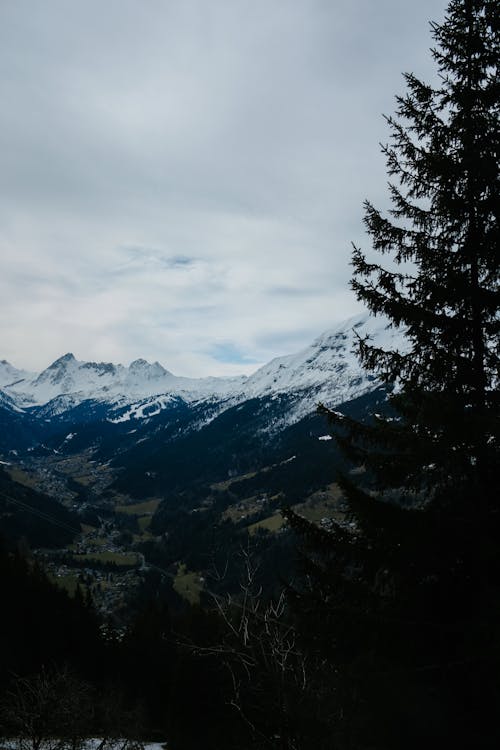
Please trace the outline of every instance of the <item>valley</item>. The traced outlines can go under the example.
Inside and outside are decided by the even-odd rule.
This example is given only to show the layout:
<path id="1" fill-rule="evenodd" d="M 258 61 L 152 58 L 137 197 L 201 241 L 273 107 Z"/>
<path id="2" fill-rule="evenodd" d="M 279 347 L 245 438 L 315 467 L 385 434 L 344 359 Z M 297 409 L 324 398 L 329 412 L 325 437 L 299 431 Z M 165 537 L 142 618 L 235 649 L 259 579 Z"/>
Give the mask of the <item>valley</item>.
<path id="1" fill-rule="evenodd" d="M 258 563 L 262 586 L 271 594 L 294 570 L 295 556 L 292 536 L 280 511 L 288 506 L 307 519 L 327 527 L 332 519 L 344 522 L 345 506 L 335 478 L 344 463 L 324 417 L 315 412 L 320 400 L 357 418 L 368 419 L 375 409 L 383 410 L 387 391 L 361 371 L 351 351 L 358 335 L 367 334 L 381 342 L 403 340 L 400 331 L 386 331 L 386 323 L 354 318 L 320 337 L 301 353 L 274 360 L 248 378 L 191 380 L 174 376 L 158 364 L 138 360 L 128 367 L 81 362 L 66 354 L 35 377 L 0 362 L 0 457 L 4 478 L 0 508 L 0 532 L 10 544 L 28 547 L 56 583 L 72 593 L 90 597 L 101 615 L 121 628 L 147 597 L 161 596 L 173 610 L 206 600 L 214 593 L 238 591 L 241 574 L 241 549 L 250 549 Z"/>
<path id="2" fill-rule="evenodd" d="M 184 513 L 203 522 L 203 515 L 210 514 L 210 521 L 228 527 L 230 535 L 243 546 L 259 537 L 268 544 L 276 543 L 276 535 L 285 532 L 284 520 L 279 510 L 285 499 L 283 491 L 271 495 L 265 491 L 267 477 L 291 463 L 296 457 L 261 469 L 215 483 L 205 488 L 206 496 L 199 500 L 200 504 L 182 510 L 180 522 L 175 514 L 158 534 L 150 529 L 163 500 L 161 496 L 145 498 L 128 496 L 112 488 L 119 471 L 92 458 L 93 452 L 88 450 L 67 456 L 58 452 L 41 457 L 29 452 L 24 457 L 1 457 L 2 464 L 14 487 L 19 485 L 47 494 L 78 517 L 78 522 L 69 528 L 73 533 L 72 542 L 58 549 L 36 548 L 30 551 L 48 573 L 51 580 L 74 596 L 78 587 L 83 597 L 90 597 L 97 611 L 117 627 L 126 622 L 149 577 L 160 577 L 170 590 L 171 600 L 178 598 L 177 606 L 182 606 L 182 602 L 199 603 L 210 575 L 206 569 L 189 570 L 182 556 L 175 561 L 169 553 L 169 548 L 174 548 L 180 525 L 185 525 Z M 342 497 L 337 485 L 333 483 L 292 505 L 294 510 L 310 520 L 325 524 L 333 517 L 338 519 L 343 517 Z M 261 485 L 261 491 L 247 495 L 240 487 L 250 482 Z M 45 512 L 45 518 L 57 527 L 60 522 Z M 195 549 L 197 540 L 194 532 L 187 543 Z M 159 551 L 166 568 L 157 564 Z"/>

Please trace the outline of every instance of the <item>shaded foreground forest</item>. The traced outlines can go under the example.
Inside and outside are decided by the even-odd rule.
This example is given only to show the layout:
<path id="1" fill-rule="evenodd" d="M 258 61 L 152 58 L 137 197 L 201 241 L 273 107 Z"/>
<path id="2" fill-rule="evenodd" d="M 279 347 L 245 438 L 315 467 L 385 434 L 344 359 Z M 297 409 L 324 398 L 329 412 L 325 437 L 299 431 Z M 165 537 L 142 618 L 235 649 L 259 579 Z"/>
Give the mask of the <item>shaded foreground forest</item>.
<path id="1" fill-rule="evenodd" d="M 99 621 L 79 592 L 70 600 L 18 555 L 1 553 L 2 717 L 4 737 L 27 737 L 33 750 L 38 750 L 37 738 L 57 737 L 76 748 L 84 736 L 167 739 L 171 749 L 276 748 L 283 750 L 408 750 L 425 747 L 488 748 L 499 747 L 500 667 L 500 525 L 497 484 L 500 431 L 499 408 L 500 85 L 499 81 L 500 17 L 494 0 L 450 0 L 444 24 L 431 26 L 436 47 L 432 53 L 440 75 L 436 89 L 407 73 L 405 94 L 397 99 L 396 115 L 388 120 L 391 136 L 386 148 L 392 208 L 387 217 L 367 202 L 364 221 L 375 252 L 368 256 L 354 248 L 352 289 L 373 314 L 382 314 L 407 330 L 408 350 L 385 352 L 363 339 L 357 344 L 360 361 L 387 386 L 389 409 L 364 421 L 322 408 L 340 446 L 356 471 L 338 476 L 349 510 L 348 522 L 332 520 L 327 530 L 305 520 L 288 508 L 282 509 L 293 532 L 300 573 L 273 596 L 264 596 L 259 578 L 259 560 L 242 549 L 239 596 L 214 596 L 211 606 L 175 610 L 159 597 L 145 603 L 126 632 L 117 633 Z M 377 252 L 389 259 L 385 265 L 372 259 Z"/>

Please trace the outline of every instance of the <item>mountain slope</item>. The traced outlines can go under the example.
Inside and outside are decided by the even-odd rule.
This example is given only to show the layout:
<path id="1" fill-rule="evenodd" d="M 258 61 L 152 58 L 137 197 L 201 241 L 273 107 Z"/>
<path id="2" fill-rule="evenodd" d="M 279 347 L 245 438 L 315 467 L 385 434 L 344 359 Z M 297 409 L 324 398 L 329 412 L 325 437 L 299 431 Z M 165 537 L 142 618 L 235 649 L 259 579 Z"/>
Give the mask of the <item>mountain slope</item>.
<path id="1" fill-rule="evenodd" d="M 373 377 L 362 371 L 352 351 L 358 337 L 369 335 L 380 347 L 404 348 L 404 338 L 400 330 L 388 330 L 386 321 L 363 314 L 348 320 L 317 338 L 310 346 L 296 354 L 274 359 L 249 377 L 223 378 L 187 378 L 175 376 L 156 362 L 151 364 L 143 360 L 136 360 L 126 367 L 109 363 L 80 362 L 69 352 L 37 375 L 18 370 L 4 360 L 0 364 L 0 398 L 5 399 L 5 408 L 26 412 L 45 420 L 70 412 L 85 402 L 97 402 L 106 409 L 106 418 L 118 422 L 150 418 L 169 408 L 173 399 L 181 399 L 188 404 L 210 403 L 219 405 L 211 415 L 250 399 L 272 397 L 285 393 L 290 400 L 287 423 L 292 423 L 313 410 L 319 401 L 332 405 L 352 399 L 374 388 Z"/>

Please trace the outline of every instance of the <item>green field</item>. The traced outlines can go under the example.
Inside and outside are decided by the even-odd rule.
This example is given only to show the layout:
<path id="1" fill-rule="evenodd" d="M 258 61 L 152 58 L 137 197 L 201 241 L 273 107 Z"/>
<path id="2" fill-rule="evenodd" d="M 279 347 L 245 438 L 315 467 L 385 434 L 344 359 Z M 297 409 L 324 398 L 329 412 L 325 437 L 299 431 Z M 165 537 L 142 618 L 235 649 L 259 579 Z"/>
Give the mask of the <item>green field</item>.
<path id="1" fill-rule="evenodd" d="M 57 576 L 53 574 L 48 574 L 49 580 L 57 586 L 65 590 L 70 596 L 74 596 L 78 585 L 78 579 L 77 575 L 70 574 L 63 576 Z"/>
<path id="2" fill-rule="evenodd" d="M 341 489 L 336 483 L 332 483 L 322 490 L 317 491 L 307 498 L 305 502 L 293 506 L 294 511 L 308 520 L 312 522 L 318 522 L 325 518 L 331 518 L 338 521 L 345 518 L 345 513 L 340 510 L 341 502 L 343 497 Z"/>
<path id="3" fill-rule="evenodd" d="M 173 584 L 174 590 L 191 604 L 200 604 L 200 594 L 203 588 L 203 584 L 200 581 L 200 574 L 198 573 L 187 571 L 185 564 L 181 563 L 178 567 L 176 576 Z"/>
<path id="4" fill-rule="evenodd" d="M 139 560 L 136 554 L 130 553 L 129 554 L 125 553 L 114 552 L 104 551 L 106 552 L 92 553 L 87 553 L 75 556 L 75 559 L 92 561 L 100 563 L 107 563 L 109 562 L 114 563 L 119 566 L 132 566 L 138 564 Z"/>
<path id="5" fill-rule="evenodd" d="M 21 469 L 14 467 L 6 467 L 7 471 L 10 476 L 12 480 L 32 489 L 36 489 L 38 485 L 36 477 L 29 474 Z"/>
<path id="6" fill-rule="evenodd" d="M 149 527 L 151 523 L 151 516 L 143 516 L 139 518 L 138 518 L 137 522 L 140 530 L 142 532 L 146 531 Z"/>
<path id="7" fill-rule="evenodd" d="M 88 474 L 84 474 L 82 475 L 78 475 L 73 477 L 73 480 L 83 486 L 86 487 L 90 486 L 93 482 L 94 480 L 92 475 Z"/>
<path id="8" fill-rule="evenodd" d="M 211 489 L 220 490 L 227 490 L 234 483 L 240 482 L 244 480 L 250 479 L 254 477 L 259 473 L 261 473 L 269 471 L 270 467 L 264 467 L 257 472 L 255 471 L 240 475 L 232 477 L 230 479 L 215 483 L 211 485 Z"/>
<path id="9" fill-rule="evenodd" d="M 134 515 L 140 515 L 155 513 L 159 505 L 161 499 L 151 499 L 143 502 L 130 505 L 120 505 L 114 507 L 116 512 Z"/>
<path id="10" fill-rule="evenodd" d="M 95 537 L 97 538 L 92 538 L 89 542 L 92 546 L 97 547 L 101 547 L 105 546 L 108 542 L 107 538 L 105 537 Z"/>
<path id="11" fill-rule="evenodd" d="M 282 515 L 278 512 L 262 520 L 250 525 L 248 528 L 249 533 L 251 534 L 255 533 L 258 529 L 264 529 L 274 533 L 278 531 L 283 527 L 286 522 Z"/>

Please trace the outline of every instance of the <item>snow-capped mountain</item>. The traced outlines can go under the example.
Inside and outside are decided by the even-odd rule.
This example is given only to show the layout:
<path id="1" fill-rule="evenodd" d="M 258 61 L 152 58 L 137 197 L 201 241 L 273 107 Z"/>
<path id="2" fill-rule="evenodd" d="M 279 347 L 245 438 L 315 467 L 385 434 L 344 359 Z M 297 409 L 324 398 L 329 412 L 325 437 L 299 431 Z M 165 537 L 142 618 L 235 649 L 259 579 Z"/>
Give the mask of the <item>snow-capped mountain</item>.
<path id="1" fill-rule="evenodd" d="M 158 395 L 171 394 L 179 395 L 189 401 L 216 396 L 222 398 L 239 390 L 246 378 L 202 378 L 198 379 L 176 377 L 157 362 L 151 364 L 143 359 L 137 359 L 127 367 L 120 364 L 87 362 L 78 361 L 72 353 L 68 353 L 55 361 L 38 375 L 17 370 L 4 360 L 3 364 L 1 387 L 20 407 L 41 406 L 64 396 L 62 403 L 67 403 L 68 407 L 89 399 L 98 401 L 128 403 L 147 397 Z"/>
<path id="2" fill-rule="evenodd" d="M 168 406 L 173 399 L 181 399 L 188 404 L 208 402 L 221 404 L 216 413 L 249 399 L 271 397 L 285 393 L 291 400 L 290 421 L 295 421 L 313 410 L 319 401 L 332 405 L 354 398 L 374 388 L 373 378 L 362 370 L 353 352 L 357 338 L 369 335 L 376 344 L 384 348 L 404 348 L 405 340 L 401 331 L 388 328 L 387 321 L 364 314 L 350 319 L 318 337 L 310 346 L 296 354 L 274 359 L 249 377 L 222 378 L 212 377 L 198 379 L 175 376 L 157 362 L 149 363 L 143 359 L 136 360 L 127 367 L 119 364 L 86 362 L 78 361 L 71 352 L 59 358 L 38 375 L 17 369 L 4 360 L 0 364 L 0 393 L 9 407 L 25 410 L 39 408 L 46 419 L 71 409 L 85 401 L 98 402 L 109 407 L 109 419 L 121 421 L 152 416 Z"/>
<path id="3" fill-rule="evenodd" d="M 260 397 L 281 393 L 292 394 L 296 397 L 295 416 L 299 417 L 313 410 L 318 401 L 330 405 L 342 403 L 357 397 L 374 388 L 374 378 L 362 369 L 353 350 L 359 337 L 363 338 L 368 335 L 377 345 L 387 350 L 394 349 L 403 351 L 406 345 L 402 330 L 389 328 L 387 320 L 380 318 L 376 319 L 364 314 L 351 318 L 319 336 L 310 346 L 296 354 L 274 359 L 251 376 L 245 384 L 245 394 L 247 398 Z"/>
<path id="4" fill-rule="evenodd" d="M 72 455 L 85 462 L 91 455 L 94 480 L 110 465 L 119 473 L 112 487 L 128 495 L 151 496 L 218 482 L 265 467 L 297 464 L 297 487 L 312 475 L 310 466 L 317 466 L 318 449 L 329 465 L 335 441 L 326 441 L 328 427 L 316 411 L 318 402 L 344 409 L 362 419 L 375 410 L 383 410 L 387 393 L 374 378 L 362 370 L 353 351 L 358 337 L 370 336 L 381 348 L 402 350 L 406 345 L 403 333 L 387 328 L 387 322 L 363 316 L 352 318 L 319 336 L 312 344 L 296 354 L 276 358 L 248 377 L 191 379 L 176 376 L 157 363 L 136 360 L 129 366 L 78 361 L 72 354 L 64 355 L 39 374 L 25 373 L 2 361 L 0 368 L 0 454 L 20 456 L 29 463 L 49 455 L 57 460 Z M 328 483 L 331 472 L 324 470 L 314 480 Z M 273 493 L 280 491 L 280 479 L 277 475 Z"/>
<path id="5" fill-rule="evenodd" d="M 7 386 L 14 386 L 17 382 L 22 381 L 30 380 L 37 376 L 35 374 L 24 370 L 20 370 L 11 365 L 7 360 L 0 360 L 0 388 L 3 388 Z"/>

